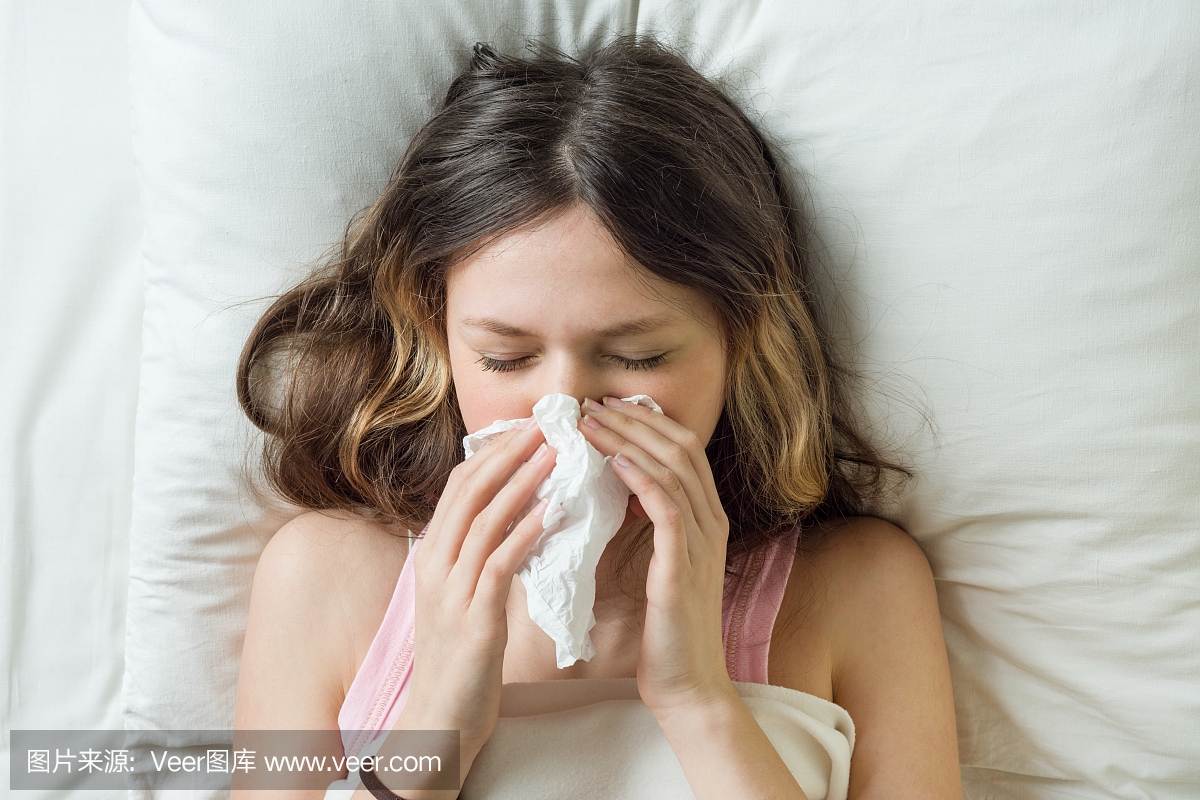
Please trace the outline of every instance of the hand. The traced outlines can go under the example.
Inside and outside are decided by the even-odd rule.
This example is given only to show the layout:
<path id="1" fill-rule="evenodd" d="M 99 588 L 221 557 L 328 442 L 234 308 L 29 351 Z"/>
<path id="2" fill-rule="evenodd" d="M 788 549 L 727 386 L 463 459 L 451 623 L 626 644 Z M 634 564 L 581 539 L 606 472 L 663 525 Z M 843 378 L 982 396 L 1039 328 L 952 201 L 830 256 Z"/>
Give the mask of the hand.
<path id="1" fill-rule="evenodd" d="M 602 454 L 614 456 L 613 468 L 637 499 L 630 506 L 654 523 L 653 551 L 648 570 L 646 588 L 646 610 L 637 669 L 638 688 L 643 701 L 657 716 L 682 706 L 719 700 L 737 694 L 726 668 L 722 638 L 722 602 L 729 523 L 721 505 L 704 447 L 697 433 L 648 408 L 606 397 L 603 406 L 588 400 L 579 430 Z"/>
<path id="2" fill-rule="evenodd" d="M 414 558 L 416 590 L 414 663 L 408 700 L 395 726 L 401 729 L 459 729 L 464 775 L 475 755 L 492 734 L 498 719 L 504 653 L 508 635 L 506 605 L 513 577 L 542 530 L 543 502 L 513 528 L 514 521 L 555 465 L 555 454 L 533 422 L 502 435 L 453 470 Z"/>

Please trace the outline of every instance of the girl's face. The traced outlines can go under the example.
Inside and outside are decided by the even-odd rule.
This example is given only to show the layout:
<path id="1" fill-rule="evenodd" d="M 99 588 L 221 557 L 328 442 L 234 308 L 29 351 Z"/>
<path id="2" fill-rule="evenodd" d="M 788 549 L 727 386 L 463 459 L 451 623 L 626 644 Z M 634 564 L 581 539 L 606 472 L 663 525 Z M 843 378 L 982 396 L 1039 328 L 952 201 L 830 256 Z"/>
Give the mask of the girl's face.
<path id="1" fill-rule="evenodd" d="M 447 277 L 447 337 L 454 384 L 467 432 L 475 432 L 497 420 L 530 417 L 533 405 L 547 393 L 564 393 L 579 400 L 647 394 L 656 400 L 668 416 L 708 440 L 722 411 L 726 354 L 715 311 L 697 292 L 664 281 L 633 265 L 591 212 L 582 204 L 538 226 L 512 232 L 452 268 Z"/>

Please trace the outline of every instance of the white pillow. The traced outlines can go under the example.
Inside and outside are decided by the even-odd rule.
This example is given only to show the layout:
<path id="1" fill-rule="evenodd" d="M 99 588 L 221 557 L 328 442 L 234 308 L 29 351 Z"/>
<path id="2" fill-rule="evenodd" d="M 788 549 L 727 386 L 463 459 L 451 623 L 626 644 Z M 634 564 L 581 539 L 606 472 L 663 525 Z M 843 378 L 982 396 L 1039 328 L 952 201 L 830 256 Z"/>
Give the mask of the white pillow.
<path id="1" fill-rule="evenodd" d="M 232 395 L 236 355 L 263 303 L 240 304 L 284 289 L 339 238 L 347 217 L 376 197 L 409 135 L 427 118 L 476 39 L 517 50 L 523 33 L 545 33 L 560 44 L 591 40 L 631 20 L 681 43 L 708 73 L 724 76 L 808 175 L 822 232 L 840 274 L 817 287 L 850 307 L 841 331 L 856 362 L 881 382 L 865 399 L 878 436 L 907 444 L 921 478 L 887 514 L 922 542 L 937 576 L 954 676 L 966 792 L 972 797 L 1193 797 L 1200 794 L 1200 607 L 1193 598 L 1200 579 L 1200 398 L 1200 297 L 1195 287 L 1200 253 L 1200 107 L 1196 103 L 1200 16 L 1189 4 L 1156 3 L 1082 12 L 1069 5 L 986 6 L 969 14 L 955 4 L 736 3 L 480 3 L 447 5 L 213 0 L 202 5 L 136 0 L 130 20 L 135 144 L 145 217 L 146 318 L 138 428 L 127 652 L 126 719 L 130 727 L 226 727 L 231 725 L 237 658 L 255 557 L 281 518 L 266 517 L 246 500 L 238 478 L 251 438 Z"/>

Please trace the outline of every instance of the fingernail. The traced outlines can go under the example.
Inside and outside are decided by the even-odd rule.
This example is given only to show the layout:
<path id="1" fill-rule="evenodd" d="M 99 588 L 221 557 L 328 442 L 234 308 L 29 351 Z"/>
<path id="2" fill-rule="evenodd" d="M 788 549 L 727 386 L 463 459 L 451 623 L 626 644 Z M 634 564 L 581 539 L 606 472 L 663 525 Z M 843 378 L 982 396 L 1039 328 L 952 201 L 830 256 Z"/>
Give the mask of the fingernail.
<path id="1" fill-rule="evenodd" d="M 594 412 L 603 410 L 603 406 L 602 406 L 595 401 L 590 399 L 585 399 L 583 406 L 586 410 Z"/>
<path id="2" fill-rule="evenodd" d="M 618 452 L 613 459 L 615 463 L 622 467 L 627 467 L 631 466 L 631 463 L 622 453 Z"/>
<path id="3" fill-rule="evenodd" d="M 590 428 L 599 430 L 604 427 L 593 418 L 589 415 L 585 415 L 582 420 L 583 423 Z"/>
<path id="4" fill-rule="evenodd" d="M 604 404 L 612 408 L 619 408 L 625 405 L 625 402 L 618 398 L 612 397 L 605 397 L 603 400 Z"/>
<path id="5" fill-rule="evenodd" d="M 525 430 L 535 427 L 537 423 L 536 418 L 531 416 L 520 427 Z"/>
<path id="6" fill-rule="evenodd" d="M 532 509 L 531 513 L 536 516 L 541 516 L 547 508 L 548 504 L 547 500 L 543 499 Z"/>
<path id="7" fill-rule="evenodd" d="M 529 458 L 530 463 L 536 462 L 545 456 L 548 447 L 544 441 L 538 448 L 530 459 Z"/>

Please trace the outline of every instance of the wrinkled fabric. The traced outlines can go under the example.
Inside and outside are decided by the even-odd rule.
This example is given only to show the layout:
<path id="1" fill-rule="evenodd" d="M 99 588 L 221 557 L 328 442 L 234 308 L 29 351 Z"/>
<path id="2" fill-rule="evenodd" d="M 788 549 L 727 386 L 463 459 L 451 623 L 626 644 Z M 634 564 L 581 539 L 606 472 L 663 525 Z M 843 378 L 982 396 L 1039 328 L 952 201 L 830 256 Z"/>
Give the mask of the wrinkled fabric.
<path id="1" fill-rule="evenodd" d="M 476 758 L 462 787 L 460 800 L 570 797 L 574 800 L 635 800 L 692 800 L 695 796 L 670 743 L 638 693 L 636 678 L 562 680 L 503 684 L 496 729 Z M 785 687 L 736 681 L 733 686 L 809 800 L 846 800 L 856 731 L 847 710 L 829 701 Z M 323 800 L 351 800 L 362 781 L 357 771 L 329 785 Z M 362 751 L 361 758 L 376 755 L 388 737 L 380 735 Z"/>

